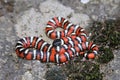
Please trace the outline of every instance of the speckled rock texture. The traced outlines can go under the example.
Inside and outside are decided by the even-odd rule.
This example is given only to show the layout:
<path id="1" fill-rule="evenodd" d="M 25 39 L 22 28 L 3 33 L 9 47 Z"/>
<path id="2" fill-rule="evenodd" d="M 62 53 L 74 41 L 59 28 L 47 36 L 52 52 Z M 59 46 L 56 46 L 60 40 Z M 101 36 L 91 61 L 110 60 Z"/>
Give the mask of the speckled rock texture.
<path id="1" fill-rule="evenodd" d="M 17 57 L 15 51 L 15 47 L 16 41 L 20 38 L 27 36 L 36 36 L 41 37 L 46 41 L 49 43 L 52 43 L 52 40 L 48 38 L 44 32 L 45 27 L 48 20 L 55 16 L 59 16 L 64 17 L 71 21 L 72 23 L 77 24 L 85 28 L 89 27 L 89 25 L 92 21 L 93 20 L 99 20 L 101 21 L 105 19 L 114 19 L 120 16 L 119 14 L 120 10 L 119 5 L 120 7 L 120 0 L 88 0 L 88 2 L 84 3 L 83 3 L 79 0 L 1 0 L 0 3 L 0 55 L 0 80 L 46 80 L 44 76 L 48 68 L 47 69 L 46 63 L 42 63 L 39 61 L 28 61 Z M 114 51 L 115 55 L 115 59 L 109 63 L 101 66 L 101 72 L 104 72 L 105 74 L 104 80 L 120 80 L 120 54 L 119 56 L 120 51 Z M 55 64 L 50 64 L 53 65 Z"/>

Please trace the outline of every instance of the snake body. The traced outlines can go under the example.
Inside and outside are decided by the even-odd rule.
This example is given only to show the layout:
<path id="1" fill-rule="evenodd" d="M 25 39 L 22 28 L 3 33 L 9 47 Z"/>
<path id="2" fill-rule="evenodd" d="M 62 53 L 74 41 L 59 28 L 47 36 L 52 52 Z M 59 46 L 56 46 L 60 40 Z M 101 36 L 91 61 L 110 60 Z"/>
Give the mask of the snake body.
<path id="1" fill-rule="evenodd" d="M 29 60 L 40 60 L 42 62 L 51 62 L 59 64 L 62 64 L 67 62 L 72 59 L 76 56 L 82 56 L 88 59 L 94 59 L 97 54 L 98 49 L 97 45 L 92 42 L 93 41 L 88 42 L 88 37 L 84 29 L 79 26 L 80 25 L 75 25 L 70 22 L 66 19 L 62 17 L 55 17 L 50 20 L 49 20 L 45 29 L 45 32 L 48 37 L 54 40 L 52 44 L 50 44 L 45 41 L 41 38 L 33 36 L 34 37 L 25 37 L 20 39 L 16 44 L 16 50 L 15 50 L 17 55 L 22 58 Z M 58 27 L 64 29 L 60 31 L 58 31 L 54 30 Z"/>

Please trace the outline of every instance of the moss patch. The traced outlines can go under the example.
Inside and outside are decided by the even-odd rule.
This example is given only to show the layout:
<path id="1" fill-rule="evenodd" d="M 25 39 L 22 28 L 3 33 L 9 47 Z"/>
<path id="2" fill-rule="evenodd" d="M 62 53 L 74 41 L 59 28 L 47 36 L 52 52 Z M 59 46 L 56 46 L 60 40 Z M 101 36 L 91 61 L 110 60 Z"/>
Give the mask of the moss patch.
<path id="1" fill-rule="evenodd" d="M 106 20 L 102 22 L 97 22 L 95 21 L 92 25 L 92 26 L 89 31 L 93 34 L 92 35 L 90 39 L 91 40 L 92 40 L 99 45 L 99 52 L 100 56 L 98 60 L 97 61 L 101 63 L 107 63 L 113 59 L 114 58 L 113 51 L 115 49 L 119 49 L 120 47 L 120 19 L 116 19 L 118 20 Z"/>
<path id="2" fill-rule="evenodd" d="M 46 77 L 45 75 L 46 80 L 66 80 L 66 74 L 65 76 L 64 71 L 61 70 L 63 69 L 58 67 L 60 66 L 55 66 L 57 67 L 50 68 L 46 73 Z"/>
<path id="3" fill-rule="evenodd" d="M 67 76 L 68 76 L 68 80 L 102 80 L 102 73 L 100 73 L 99 65 L 91 62 L 89 61 L 77 61 L 79 62 L 70 61 L 72 62 L 68 64 L 63 68 L 66 70 L 64 70 Z"/>
<path id="4" fill-rule="evenodd" d="M 120 48 L 120 19 L 116 20 L 107 20 L 103 22 L 97 22 L 95 21 L 90 29 L 90 31 L 92 34 L 92 36 L 90 40 L 94 40 L 93 41 L 101 46 L 108 46 L 112 48 L 116 49 Z"/>

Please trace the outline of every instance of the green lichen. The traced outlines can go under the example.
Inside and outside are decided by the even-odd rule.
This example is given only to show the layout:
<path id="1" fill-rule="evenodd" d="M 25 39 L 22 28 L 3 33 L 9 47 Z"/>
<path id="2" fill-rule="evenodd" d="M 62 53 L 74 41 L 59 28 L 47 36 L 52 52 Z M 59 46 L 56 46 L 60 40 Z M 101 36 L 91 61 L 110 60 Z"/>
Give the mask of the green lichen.
<path id="1" fill-rule="evenodd" d="M 91 62 L 89 61 L 81 61 L 79 60 L 78 62 L 74 61 L 72 61 L 68 64 L 65 66 L 65 72 L 68 77 L 68 80 L 102 80 L 102 73 L 100 73 L 99 65 Z"/>
<path id="2" fill-rule="evenodd" d="M 99 57 L 99 59 L 97 61 L 100 63 L 107 63 L 114 58 L 114 56 L 112 50 L 109 48 L 100 47 L 100 49 L 99 49 L 102 53 Z"/>
<path id="3" fill-rule="evenodd" d="M 120 19 L 116 19 L 118 20 L 106 20 L 102 22 L 98 22 L 96 21 L 93 23 L 91 28 L 90 29 L 90 33 L 91 31 L 92 35 L 90 39 L 91 40 L 92 40 L 99 45 L 99 55 L 100 53 L 99 57 L 100 56 L 98 60 L 97 61 L 101 63 L 107 63 L 113 59 L 114 58 L 113 51 L 115 49 L 119 49 L 120 47 Z"/>
<path id="4" fill-rule="evenodd" d="M 91 39 L 95 41 L 97 43 L 101 45 L 104 45 L 109 46 L 115 49 L 119 48 L 120 46 L 119 47 L 120 41 L 120 28 L 119 30 L 120 24 L 117 23 L 120 23 L 120 20 L 106 20 L 108 21 L 101 22 L 97 22 L 95 21 L 92 26 L 94 27 L 91 27 L 92 36 Z"/>
<path id="5" fill-rule="evenodd" d="M 62 69 L 57 66 L 58 67 L 55 67 L 51 68 L 47 71 L 45 76 L 46 80 L 66 80 L 66 76 L 62 70 Z"/>

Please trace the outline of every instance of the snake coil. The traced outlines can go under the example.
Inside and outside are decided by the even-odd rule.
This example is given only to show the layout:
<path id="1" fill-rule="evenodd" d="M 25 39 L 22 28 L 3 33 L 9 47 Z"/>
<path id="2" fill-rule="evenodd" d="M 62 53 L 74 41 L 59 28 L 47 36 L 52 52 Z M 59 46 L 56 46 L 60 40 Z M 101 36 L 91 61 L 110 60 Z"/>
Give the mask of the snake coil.
<path id="1" fill-rule="evenodd" d="M 48 37 L 55 40 L 52 42 L 54 43 L 50 44 L 48 43 L 42 39 L 38 37 L 25 37 L 19 40 L 18 41 L 16 44 L 16 50 L 15 50 L 17 55 L 22 58 L 29 60 L 40 60 L 42 62 L 51 62 L 59 64 L 61 64 L 65 63 L 70 60 L 76 56 L 82 56 L 88 59 L 94 59 L 97 53 L 98 49 L 98 47 L 92 42 L 88 42 L 88 37 L 84 29 L 79 26 L 80 25 L 75 25 L 70 22 L 66 19 L 62 17 L 55 17 L 50 20 L 49 20 L 45 29 L 45 32 Z M 54 30 L 59 27 L 63 29 L 64 30 L 58 31 Z M 89 52 L 84 52 L 87 51 Z"/>

